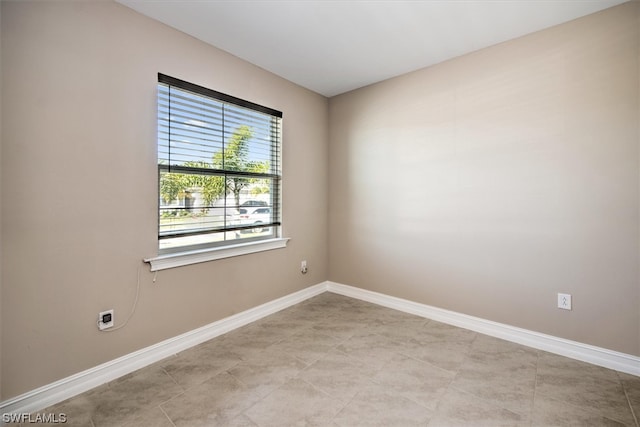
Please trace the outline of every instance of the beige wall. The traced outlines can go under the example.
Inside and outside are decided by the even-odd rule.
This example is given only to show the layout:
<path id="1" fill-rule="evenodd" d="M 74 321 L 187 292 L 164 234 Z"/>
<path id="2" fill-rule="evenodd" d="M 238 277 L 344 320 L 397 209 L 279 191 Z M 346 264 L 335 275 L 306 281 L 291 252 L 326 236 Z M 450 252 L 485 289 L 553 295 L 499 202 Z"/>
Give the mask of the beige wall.
<path id="1" fill-rule="evenodd" d="M 639 4 L 634 2 L 330 99 L 329 107 L 330 137 L 329 231 L 330 280 L 339 282 L 491 320 L 640 356 L 639 241 Z M 572 293 L 574 309 L 570 312 L 556 309 L 557 292 Z"/>
<path id="2" fill-rule="evenodd" d="M 326 99 L 120 5 L 108 2 L 20 2 L 2 2 L 2 106 L 4 127 L 2 131 L 2 266 L 2 398 L 8 398 L 268 301 L 327 280 L 327 236 L 328 112 Z M 158 71 L 283 111 L 284 115 L 283 233 L 291 239 L 288 248 L 158 272 L 157 283 L 142 259 L 157 254 L 156 87 Z M 126 318 L 134 298 L 137 268 L 141 266 L 141 294 L 136 314 L 124 329 L 111 333 L 99 333 L 96 326 L 97 313 L 115 307 L 116 325 Z M 308 260 L 309 273 L 303 277 L 298 270 L 301 259 Z"/>

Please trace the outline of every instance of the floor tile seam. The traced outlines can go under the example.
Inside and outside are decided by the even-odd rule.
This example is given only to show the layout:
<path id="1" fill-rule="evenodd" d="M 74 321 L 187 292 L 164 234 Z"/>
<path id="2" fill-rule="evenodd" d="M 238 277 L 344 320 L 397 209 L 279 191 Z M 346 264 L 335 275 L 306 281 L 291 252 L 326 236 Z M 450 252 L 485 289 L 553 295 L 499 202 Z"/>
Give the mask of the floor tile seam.
<path id="1" fill-rule="evenodd" d="M 150 405 L 149 407 L 142 409 L 145 410 L 149 410 L 157 406 L 158 407 L 162 410 L 162 412 L 166 414 L 162 407 L 162 405 L 164 405 L 182 396 L 184 396 L 187 391 L 183 389 L 183 391 L 173 396 L 172 397 L 154 405 Z"/>
<path id="2" fill-rule="evenodd" d="M 447 394 L 451 389 L 456 390 L 458 389 L 456 389 L 449 384 L 449 385 L 436 404 L 433 410 L 433 413 L 429 421 L 428 420 L 427 426 L 429 426 L 441 411 L 443 403 L 445 399 L 444 399 Z"/>
<path id="3" fill-rule="evenodd" d="M 594 365 L 587 362 L 582 362 L 559 355 L 551 355 L 554 357 L 565 359 L 570 363 L 578 365 L 568 369 L 562 366 L 545 365 L 539 361 L 539 370 L 544 369 L 550 373 L 548 374 L 544 373 L 540 375 L 548 375 L 557 376 L 561 373 L 568 376 L 577 377 L 572 372 L 578 371 L 580 374 L 579 378 L 584 380 L 585 379 L 597 383 L 607 383 L 622 386 L 622 381 L 615 370 Z M 545 353 L 544 351 L 540 351 L 541 354 L 540 359 Z M 585 373 L 585 368 L 589 369 Z"/>
<path id="4" fill-rule="evenodd" d="M 601 410 L 593 409 L 592 407 L 588 407 L 576 405 L 569 402 L 549 395 L 538 390 L 536 390 L 534 397 L 534 406 L 535 404 L 535 400 L 538 395 L 543 396 L 545 399 L 552 400 L 566 406 L 568 406 L 577 410 L 586 412 L 593 416 L 598 416 L 614 421 L 618 422 L 624 425 L 628 425 L 627 422 L 621 419 L 604 414 Z M 633 411 L 630 407 L 630 412 L 633 417 Z"/>
<path id="5" fill-rule="evenodd" d="M 327 353 L 332 350 L 336 349 L 338 346 L 344 343 L 330 342 L 323 342 L 313 341 L 310 346 L 316 346 L 321 348 L 317 350 L 311 350 L 317 353 Z M 296 348 L 294 347 L 293 351 L 305 351 L 312 347 L 308 346 L 304 346 Z"/>
<path id="6" fill-rule="evenodd" d="M 488 375 L 489 375 L 494 379 L 506 379 L 516 385 L 531 383 L 532 390 L 535 389 L 537 375 L 536 366 L 519 367 L 515 370 L 511 370 L 508 368 L 502 368 L 499 366 L 489 366 L 486 364 L 471 362 L 461 363 L 461 364 L 457 372 L 470 380 L 480 380 Z"/>
<path id="7" fill-rule="evenodd" d="M 428 362 L 417 358 L 407 354 L 403 353 L 400 351 L 396 351 L 395 354 L 406 358 L 418 363 L 426 366 L 430 368 L 434 368 L 441 373 L 451 375 L 451 382 L 457 375 L 459 368 L 454 372 Z M 393 360 L 389 360 L 383 367 L 384 368 L 388 366 Z"/>
<path id="8" fill-rule="evenodd" d="M 106 383 L 105 383 L 78 395 L 69 398 L 55 404 L 47 407 L 35 412 L 35 413 L 44 411 L 45 410 L 50 410 L 53 408 L 57 408 L 68 404 L 73 401 L 81 398 L 85 399 L 94 407 L 99 401 L 99 397 L 101 393 L 96 392 L 97 389 L 104 387 L 109 390 Z"/>
<path id="9" fill-rule="evenodd" d="M 260 423 L 250 416 L 248 413 L 250 410 L 252 408 L 272 394 L 274 392 L 280 389 L 286 382 L 285 383 L 276 388 L 264 396 L 257 400 L 247 407 L 243 409 L 231 419 L 234 419 L 239 417 L 242 415 L 248 418 L 251 422 L 257 426 L 260 426 Z"/>
<path id="10" fill-rule="evenodd" d="M 188 388 L 184 389 L 184 391 L 174 396 L 167 400 L 162 402 L 157 405 L 164 414 L 173 422 L 164 409 L 163 406 L 173 401 L 174 400 L 186 395 L 189 391 L 193 389 L 202 385 L 204 383 L 198 383 L 200 384 L 195 384 L 192 386 Z"/>
<path id="11" fill-rule="evenodd" d="M 331 423 L 335 423 L 335 419 L 351 404 L 362 391 L 363 390 L 360 390 L 357 392 L 352 396 L 344 403 L 342 408 L 333 416 L 329 422 Z M 345 401 L 338 399 L 332 396 L 329 396 L 332 398 L 339 401 L 340 403 L 345 402 Z M 326 394 L 328 394 L 322 390 L 319 391 L 321 391 Z M 318 387 L 313 386 L 316 388 Z M 332 424 L 327 424 L 330 425 Z"/>
<path id="12" fill-rule="evenodd" d="M 634 381 L 637 380 L 639 380 L 640 382 L 640 374 L 627 373 L 620 371 L 616 370 L 617 375 L 621 382 L 626 381 L 628 381 L 622 376 L 632 377 Z"/>
<path id="13" fill-rule="evenodd" d="M 470 351 L 473 341 L 456 339 L 446 338 L 442 338 L 431 336 L 432 339 L 426 340 L 422 339 L 410 338 L 408 342 L 414 344 L 420 345 L 429 344 L 440 344 L 444 343 L 455 344 L 461 344 L 468 345 Z"/>
<path id="14" fill-rule="evenodd" d="M 326 332 L 322 332 L 324 333 L 332 338 L 337 339 L 335 340 L 340 340 L 340 343 L 342 343 L 347 340 L 353 337 L 353 334 L 345 336 L 343 335 L 337 335 Z"/>
<path id="15" fill-rule="evenodd" d="M 375 335 L 389 341 L 389 342 L 400 346 L 401 345 L 406 345 L 408 341 L 404 339 L 400 340 L 401 339 L 396 339 L 386 336 L 372 330 L 371 334 Z"/>
<path id="16" fill-rule="evenodd" d="M 539 351 L 529 349 L 523 346 L 519 346 L 523 348 L 504 350 L 499 350 L 485 351 L 473 348 L 473 343 L 472 346 L 472 353 L 479 354 L 488 355 L 497 354 L 495 355 L 510 354 L 517 355 L 517 351 L 524 350 L 526 354 L 531 354 L 532 357 L 535 356 L 537 361 L 539 356 L 538 355 Z"/>
<path id="17" fill-rule="evenodd" d="M 304 352 L 308 350 L 317 355 L 323 355 L 337 348 L 341 343 L 336 344 L 335 342 L 313 341 L 308 345 L 304 345 L 300 347 L 294 347 L 288 350 L 285 348 L 284 350 L 280 350 L 281 353 L 295 357 L 301 360 L 306 364 L 308 363 L 301 359 L 297 354 L 292 354 L 299 352 Z M 314 362 L 320 358 L 319 356 L 312 361 Z"/>
<path id="18" fill-rule="evenodd" d="M 173 421 L 166 412 L 161 406 L 162 405 L 158 405 L 158 409 L 162 412 L 167 419 L 168 419 L 172 426 L 176 427 L 174 422 Z"/>
<path id="19" fill-rule="evenodd" d="M 254 360 L 262 353 L 267 349 L 265 348 L 261 348 L 263 349 L 249 349 L 251 350 L 246 349 L 242 352 L 238 352 L 238 363 L 234 365 L 234 367 L 238 365 L 238 364 L 250 362 Z"/>
<path id="20" fill-rule="evenodd" d="M 468 395 L 480 400 L 486 404 L 492 407 L 506 411 L 529 420 L 531 420 L 532 413 L 526 414 L 505 407 L 487 399 L 474 393 L 456 386 L 451 384 L 448 388 Z"/>
<path id="21" fill-rule="evenodd" d="M 309 370 L 317 363 L 324 359 L 327 355 L 328 354 L 326 354 L 321 357 L 315 360 L 311 363 L 306 366 L 302 369 L 300 371 L 297 375 L 298 376 Z"/>
<path id="22" fill-rule="evenodd" d="M 264 350 L 271 349 L 273 349 L 274 346 L 282 343 L 291 337 L 284 337 L 280 339 L 274 342 L 273 342 L 265 347 Z"/>
<path id="23" fill-rule="evenodd" d="M 539 363 L 541 355 L 539 349 L 536 353 L 537 357 L 536 358 L 536 367 L 534 381 L 533 399 L 532 399 L 530 407 L 531 419 L 531 423 L 533 423 L 534 413 L 536 395 L 538 392 L 538 373 Z"/>
<path id="24" fill-rule="evenodd" d="M 387 391 L 383 389 L 382 393 L 392 398 L 398 398 L 405 401 L 415 404 L 426 410 L 429 414 L 429 419 L 433 418 L 435 414 L 436 408 L 430 408 L 426 406 L 420 402 L 398 393 Z M 360 394 L 359 391 L 354 398 Z M 438 400 L 438 404 L 442 397 L 442 396 Z"/>
<path id="25" fill-rule="evenodd" d="M 636 415 L 634 408 L 634 407 L 628 393 L 627 388 L 628 387 L 625 387 L 624 383 L 621 378 L 621 382 L 623 390 L 623 391 L 627 400 L 628 406 L 629 404 L 630 411 L 634 420 L 636 427 L 640 427 L 638 416 L 640 416 L 640 414 Z M 619 374 L 618 377 L 620 378 Z"/>
<path id="26" fill-rule="evenodd" d="M 594 365 L 587 362 L 583 362 L 560 355 L 550 354 L 542 350 L 538 350 L 538 362 L 539 370 L 545 370 L 553 373 L 573 371 L 579 371 L 581 375 L 581 378 L 585 378 L 622 385 L 622 381 L 618 374 L 615 370 Z M 573 365 L 568 368 L 565 366 L 558 366 L 548 362 L 543 361 L 544 358 L 549 359 L 550 357 L 565 361 Z M 585 372 L 585 367 L 588 370 Z"/>
<path id="27" fill-rule="evenodd" d="M 317 332 L 313 330 L 313 325 L 309 325 L 311 326 L 306 327 L 303 329 L 296 331 L 297 332 L 293 334 L 288 338 L 294 338 L 301 335 L 308 336 L 310 332 L 314 333 L 314 332 L 319 335 L 322 335 L 324 338 L 335 339 L 335 338 L 325 333 L 321 332 Z"/>
<path id="28" fill-rule="evenodd" d="M 178 397 L 183 395 L 191 388 L 195 387 L 196 385 L 192 387 L 188 388 L 183 387 L 182 385 L 177 382 L 177 380 L 162 368 L 161 368 L 170 379 L 181 389 L 181 392 L 176 394 L 168 399 L 156 404 L 156 406 L 160 407 L 162 405 Z M 150 406 L 151 409 L 155 406 Z"/>
<path id="29" fill-rule="evenodd" d="M 353 337 L 353 335 L 343 336 L 339 336 L 330 334 L 325 331 L 315 329 L 314 330 L 312 326 L 313 333 L 316 334 L 321 335 L 323 339 L 322 344 L 327 345 L 333 349 L 340 345 L 344 343 Z"/>
<path id="30" fill-rule="evenodd" d="M 178 383 L 177 379 L 172 376 L 164 367 L 160 366 L 160 370 L 172 380 L 176 386 L 177 385 L 182 391 L 182 392 L 177 394 L 179 394 L 183 393 L 187 390 L 179 383 Z"/>
<path id="31" fill-rule="evenodd" d="M 455 385 L 458 378 L 458 373 L 456 373 L 450 378 L 446 386 L 446 389 L 453 388 L 453 389 L 467 391 L 460 388 L 460 387 Z"/>
<path id="32" fill-rule="evenodd" d="M 404 396 L 403 394 L 397 393 L 389 393 L 382 391 L 386 394 L 398 398 L 398 397 L 413 403 L 427 410 L 430 414 L 429 418 L 432 418 L 435 413 L 437 406 L 444 395 L 444 392 L 437 400 L 436 405 L 432 408 L 428 407 L 423 403 L 417 399 L 415 400 L 408 396 Z M 448 383 L 445 389 L 448 389 L 450 383 Z M 376 383 L 377 385 L 382 386 L 382 384 Z"/>
<path id="33" fill-rule="evenodd" d="M 372 372 L 363 372 L 361 371 L 369 369 L 369 365 L 360 362 L 357 358 L 345 354 L 343 355 L 351 360 L 347 362 L 356 362 L 359 364 L 356 367 L 352 366 L 348 368 L 350 371 L 359 370 L 358 374 L 358 378 L 362 377 L 369 381 L 371 381 L 370 375 Z M 325 359 L 319 359 L 300 370 L 295 376 L 304 381 L 309 383 L 310 382 L 302 378 L 305 372 L 312 370 L 315 364 Z M 374 370 L 372 374 L 376 374 L 381 370 Z"/>
<path id="34" fill-rule="evenodd" d="M 351 361 L 357 362 L 359 365 L 363 366 L 365 365 L 359 358 L 349 354 L 350 353 L 340 350 L 337 346 L 332 350 L 336 352 L 337 352 L 341 355 L 346 357 Z M 326 356 L 328 357 L 331 353 L 327 353 Z"/>
<path id="35" fill-rule="evenodd" d="M 640 399 L 634 399 L 629 396 L 628 393 L 630 391 L 628 387 L 625 385 L 628 380 L 623 379 L 621 375 L 623 373 L 616 371 L 619 379 L 625 391 L 630 402 L 635 403 L 640 405 Z M 640 386 L 640 377 L 638 377 L 639 383 Z M 639 420 L 638 420 L 640 423 L 640 414 L 638 414 L 639 416 Z"/>
<path id="36" fill-rule="evenodd" d="M 580 373 L 574 374 L 569 374 L 565 373 L 560 375 L 552 373 L 546 373 L 544 372 L 540 373 L 540 368 L 537 371 L 537 378 L 547 377 L 554 378 L 567 378 L 572 379 L 579 383 L 580 386 L 593 387 L 600 389 L 607 387 L 607 389 L 611 389 L 615 388 L 619 391 L 624 391 L 624 385 L 619 381 L 604 378 L 595 378 L 591 376 L 585 375 L 580 376 Z"/>
<path id="37" fill-rule="evenodd" d="M 360 359 L 361 355 L 364 351 L 368 355 L 374 355 L 382 359 L 386 355 L 389 359 L 398 354 L 398 351 L 392 346 L 387 345 L 387 343 L 355 343 L 358 345 L 349 346 L 349 343 L 344 343 L 335 348 L 350 355 L 355 358 Z"/>
<path id="38" fill-rule="evenodd" d="M 186 390 L 179 384 L 161 367 L 158 368 L 163 372 L 178 386 L 181 391 L 177 393 L 169 398 L 158 403 L 151 403 L 139 406 L 140 405 L 136 405 L 136 412 L 141 412 L 153 409 L 153 408 L 158 407 L 184 394 Z M 94 416 L 92 415 L 89 417 L 91 421 L 95 426 Z"/>
<path id="39" fill-rule="evenodd" d="M 334 340 L 334 341 L 330 344 L 327 345 L 331 348 L 330 349 L 329 351 L 333 350 L 337 350 L 338 346 L 343 345 L 347 340 L 348 342 L 349 338 L 341 339 L 337 339 L 339 338 L 328 336 Z M 328 354 L 328 350 L 326 353 Z"/>
<path id="40" fill-rule="evenodd" d="M 244 382 L 233 374 L 230 370 L 227 370 L 223 372 L 225 373 L 231 377 L 232 377 L 232 379 L 242 386 L 242 388 L 249 390 L 252 388 L 252 387 Z"/>
<path id="41" fill-rule="evenodd" d="M 303 382 L 311 387 L 318 392 L 341 405 L 342 405 L 339 411 L 332 418 L 332 419 L 348 405 L 348 403 L 344 403 L 344 401 L 333 396 L 324 390 L 318 387 L 314 384 L 302 378 L 295 378 Z M 353 398 L 348 402 L 350 403 Z"/>
<path id="42" fill-rule="evenodd" d="M 372 385 L 379 385 L 374 382 L 369 374 L 371 372 L 357 372 L 357 376 L 356 380 L 359 382 L 357 390 L 356 395 L 360 393 L 363 385 L 371 386 Z M 308 380 L 301 378 L 300 379 L 312 385 L 316 388 L 333 398 L 342 401 L 338 398 L 323 390 L 318 386 L 314 384 Z M 353 399 L 353 395 L 349 400 L 349 402 Z M 350 371 L 354 371 L 351 368 Z"/>
<path id="43" fill-rule="evenodd" d="M 287 378 L 287 380 L 281 384 L 271 390 L 267 393 L 261 396 L 248 406 L 244 408 L 234 415 L 232 419 L 243 415 L 247 417 L 255 424 L 259 426 L 261 424 L 256 421 L 247 414 L 248 411 L 256 405 L 264 400 L 272 394 L 280 389 L 293 378 Z M 227 372 L 232 378 L 242 386 L 243 390 L 251 393 L 254 392 L 257 387 L 252 387 L 246 384 L 229 372 Z"/>
<path id="44" fill-rule="evenodd" d="M 383 339 L 398 345 L 403 345 L 407 343 L 409 338 L 405 337 L 395 337 L 387 335 L 384 335 L 384 334 L 380 332 L 378 328 L 364 328 L 363 331 L 367 331 L 367 333 Z"/>
<path id="45" fill-rule="evenodd" d="M 171 376 L 174 380 L 183 390 L 182 394 L 187 392 L 194 388 L 199 386 L 220 374 L 226 372 L 231 369 L 238 365 L 242 361 L 238 360 L 233 365 L 218 369 L 213 373 L 205 375 L 199 380 L 193 384 L 188 387 L 179 383 L 176 378 L 172 376 L 168 371 L 167 375 Z"/>
<path id="46" fill-rule="evenodd" d="M 454 371 L 449 370 L 431 363 L 417 358 L 406 353 L 400 352 L 398 352 L 399 355 L 404 356 L 415 361 L 420 362 L 427 365 L 432 368 L 435 368 L 446 373 L 454 374 L 452 380 L 456 378 L 460 370 L 461 369 L 457 369 Z"/>
<path id="47" fill-rule="evenodd" d="M 256 333 L 257 337 L 261 337 L 264 338 L 265 342 L 269 342 L 268 346 L 281 342 L 285 340 L 290 339 L 296 334 L 296 330 L 291 332 L 274 334 L 262 336 L 262 334 L 257 334 Z"/>
<path id="48" fill-rule="evenodd" d="M 512 390 L 509 392 L 496 395 L 492 397 L 487 397 L 477 394 L 473 390 L 473 386 L 470 388 L 453 380 L 450 385 L 452 389 L 468 393 L 478 398 L 495 406 L 528 418 L 532 415 L 532 411 L 535 393 L 534 387 L 529 388 L 524 392 L 517 390 Z M 503 403 L 501 396 L 505 394 L 513 398 L 514 406 L 518 406 L 517 409 L 508 404 Z M 523 400 L 528 400 L 530 403 L 523 408 L 519 408 L 518 402 Z"/>
<path id="49" fill-rule="evenodd" d="M 259 403 L 273 393 L 279 390 L 292 380 L 298 380 L 303 382 L 319 393 L 337 403 L 341 408 L 334 414 L 326 425 L 328 426 L 332 423 L 335 418 L 353 399 L 352 397 L 346 404 L 345 401 L 335 397 L 319 387 L 303 378 L 297 376 L 290 378 L 286 382 L 256 402 L 248 408 L 247 408 L 241 413 L 248 417 L 252 422 L 258 426 L 260 426 L 260 423 L 252 418 L 247 413 L 251 408 Z"/>
<path id="50" fill-rule="evenodd" d="M 411 352 L 411 348 L 406 346 L 407 345 L 403 345 L 398 348 L 392 350 L 395 355 L 403 356 L 403 357 L 407 358 L 429 365 L 429 366 L 438 368 L 438 369 L 447 371 L 447 370 L 441 367 L 432 364 L 424 360 L 422 360 L 409 354 Z"/>
<path id="51" fill-rule="evenodd" d="M 420 324 L 420 327 L 423 328 L 431 321 L 417 315 L 415 320 L 407 319 L 394 319 L 390 320 L 378 319 L 380 318 L 370 320 L 366 325 L 371 325 L 375 324 L 377 326 L 383 325 L 384 326 L 389 326 L 387 325 L 397 326 L 393 324 L 402 323 L 411 323 Z"/>
<path id="52" fill-rule="evenodd" d="M 302 359 L 298 356 L 294 355 L 294 359 L 295 359 L 306 366 L 302 369 L 301 368 L 301 372 L 306 369 L 317 361 L 318 359 L 313 360 L 310 362 L 308 362 Z"/>
<path id="53" fill-rule="evenodd" d="M 260 427 L 260 424 L 250 416 L 247 412 L 260 401 L 259 401 L 252 405 L 248 408 L 247 408 L 232 418 L 232 420 L 240 417 L 241 416 L 247 417 L 253 424 L 259 427 Z"/>

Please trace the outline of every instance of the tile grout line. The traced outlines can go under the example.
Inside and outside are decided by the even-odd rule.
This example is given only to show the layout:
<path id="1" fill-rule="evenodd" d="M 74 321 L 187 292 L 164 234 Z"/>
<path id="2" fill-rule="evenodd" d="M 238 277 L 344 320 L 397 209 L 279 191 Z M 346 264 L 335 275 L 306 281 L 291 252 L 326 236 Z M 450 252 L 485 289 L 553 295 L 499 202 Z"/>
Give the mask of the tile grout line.
<path id="1" fill-rule="evenodd" d="M 164 410 L 161 405 L 158 405 L 158 407 L 160 410 L 165 416 L 168 419 L 172 426 L 176 427 L 174 422 L 173 421 Z"/>
<path id="2" fill-rule="evenodd" d="M 540 364 L 541 353 L 539 349 L 536 352 L 536 366 L 534 383 L 533 392 L 533 397 L 531 403 L 530 414 L 529 425 L 533 427 L 534 417 L 534 411 L 536 398 L 538 390 L 538 372 Z"/>
<path id="3" fill-rule="evenodd" d="M 635 423 L 636 427 L 640 427 L 640 423 L 638 417 L 635 413 L 634 408 L 631 402 L 631 400 L 627 391 L 627 389 L 624 384 L 624 382 L 620 376 L 620 372 L 616 371 L 616 374 L 620 382 L 632 415 Z"/>
<path id="4" fill-rule="evenodd" d="M 626 425 L 626 422 L 620 418 L 594 410 L 592 407 L 586 408 L 563 399 L 548 394 L 542 393 L 538 390 L 538 375 L 536 375 L 536 382 L 534 400 L 536 396 L 544 396 L 544 398 L 549 399 L 588 413 L 594 416 L 598 416 L 610 420 Z M 602 369 L 614 372 L 619 384 L 623 391 L 626 399 L 629 406 L 629 410 L 636 426 L 638 426 L 638 421 L 634 413 L 633 408 L 629 399 L 621 378 L 618 371 L 613 370 L 595 365 L 590 365 Z M 546 352 L 543 350 L 538 350 L 538 364 L 537 371 L 539 368 L 539 363 L 541 358 Z M 607 382 L 613 383 L 616 381 L 612 381 L 606 378 Z M 564 357 L 563 355 L 558 357 Z"/>
<path id="5" fill-rule="evenodd" d="M 312 383 L 302 378 L 297 378 L 301 381 L 307 384 L 315 390 L 333 400 L 340 403 L 342 405 L 339 411 L 334 414 L 328 422 L 332 422 L 353 400 L 355 396 L 350 399 L 349 402 L 345 403 L 341 400 L 331 395 L 327 392 L 319 388 Z M 301 371 L 302 372 L 305 370 Z"/>

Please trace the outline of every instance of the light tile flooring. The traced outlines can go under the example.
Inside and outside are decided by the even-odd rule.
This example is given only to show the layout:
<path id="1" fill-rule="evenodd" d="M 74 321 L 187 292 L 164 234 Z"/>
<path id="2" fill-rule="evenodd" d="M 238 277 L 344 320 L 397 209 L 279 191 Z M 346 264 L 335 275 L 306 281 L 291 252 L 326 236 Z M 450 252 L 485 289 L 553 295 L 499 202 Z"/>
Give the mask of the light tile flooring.
<path id="1" fill-rule="evenodd" d="M 640 378 L 576 361 L 389 309 L 333 294 L 325 293 L 304 302 L 42 411 L 46 413 L 66 413 L 69 425 L 96 426 L 277 426 L 300 425 L 327 426 L 556 426 L 637 426 L 640 413 Z"/>

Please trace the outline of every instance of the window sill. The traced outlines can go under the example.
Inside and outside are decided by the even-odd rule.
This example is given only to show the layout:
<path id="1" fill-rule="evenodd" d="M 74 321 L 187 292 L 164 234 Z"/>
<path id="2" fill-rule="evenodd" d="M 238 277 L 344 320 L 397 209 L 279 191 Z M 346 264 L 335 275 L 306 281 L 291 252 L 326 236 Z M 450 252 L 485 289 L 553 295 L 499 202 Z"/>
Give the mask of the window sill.
<path id="1" fill-rule="evenodd" d="M 156 271 L 204 262 L 259 252 L 287 247 L 286 246 L 289 238 L 276 238 L 262 241 L 239 244 L 218 248 L 211 248 L 200 250 L 163 255 L 152 258 L 144 259 L 144 261 L 150 264 L 150 271 Z"/>

